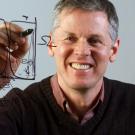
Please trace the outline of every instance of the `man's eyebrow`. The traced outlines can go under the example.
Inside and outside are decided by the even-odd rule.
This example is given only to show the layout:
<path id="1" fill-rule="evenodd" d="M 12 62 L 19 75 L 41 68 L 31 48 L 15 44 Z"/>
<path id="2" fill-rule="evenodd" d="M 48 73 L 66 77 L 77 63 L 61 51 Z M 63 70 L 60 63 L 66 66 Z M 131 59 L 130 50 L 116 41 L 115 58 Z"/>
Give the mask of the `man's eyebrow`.
<path id="1" fill-rule="evenodd" d="M 92 38 L 101 38 L 103 37 L 97 34 L 92 34 L 87 37 Z"/>
<path id="2" fill-rule="evenodd" d="M 92 38 L 103 39 L 103 37 L 101 35 L 97 34 L 90 34 L 86 37 L 88 38 Z M 64 31 L 65 34 L 73 36 L 78 36 L 74 33 L 69 31 Z"/>
<path id="3" fill-rule="evenodd" d="M 72 32 L 66 31 L 64 31 L 65 34 L 70 35 L 74 35 L 75 37 L 76 34 Z"/>

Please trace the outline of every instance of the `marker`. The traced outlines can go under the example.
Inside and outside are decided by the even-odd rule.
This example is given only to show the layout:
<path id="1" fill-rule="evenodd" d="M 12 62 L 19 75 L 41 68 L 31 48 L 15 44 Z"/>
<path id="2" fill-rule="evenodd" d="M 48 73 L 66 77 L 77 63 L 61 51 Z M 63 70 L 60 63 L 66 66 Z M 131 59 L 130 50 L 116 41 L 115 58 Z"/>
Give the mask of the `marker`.
<path id="1" fill-rule="evenodd" d="M 25 37 L 29 35 L 33 32 L 33 29 L 28 29 L 24 31 L 19 33 L 20 37 Z"/>

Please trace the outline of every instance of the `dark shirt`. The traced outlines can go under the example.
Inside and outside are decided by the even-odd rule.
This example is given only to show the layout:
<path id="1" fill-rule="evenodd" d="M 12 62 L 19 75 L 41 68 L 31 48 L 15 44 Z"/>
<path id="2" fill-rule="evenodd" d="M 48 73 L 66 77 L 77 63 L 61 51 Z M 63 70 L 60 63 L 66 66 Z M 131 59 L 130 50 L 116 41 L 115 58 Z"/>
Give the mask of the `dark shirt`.
<path id="1" fill-rule="evenodd" d="M 111 80 L 104 78 L 104 98 L 103 102 L 96 107 L 96 112 L 92 118 L 88 120 L 82 125 L 80 124 L 67 113 L 63 112 L 63 109 L 58 105 L 54 96 L 52 92 L 50 81 L 50 77 L 40 82 L 31 85 L 23 91 L 19 90 L 20 89 L 15 88 L 8 93 L 4 98 L 0 100 L 0 135 L 135 135 L 135 129 L 134 125 L 135 121 L 135 85 L 120 82 Z"/>

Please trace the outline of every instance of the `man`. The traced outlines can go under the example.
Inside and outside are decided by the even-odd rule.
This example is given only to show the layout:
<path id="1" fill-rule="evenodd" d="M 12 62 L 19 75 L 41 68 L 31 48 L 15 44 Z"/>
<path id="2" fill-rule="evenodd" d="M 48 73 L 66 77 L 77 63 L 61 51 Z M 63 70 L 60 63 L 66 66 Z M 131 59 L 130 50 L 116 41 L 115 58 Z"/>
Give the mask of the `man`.
<path id="1" fill-rule="evenodd" d="M 57 71 L 55 75 L 46 78 L 40 82 L 35 83 L 31 85 L 23 91 L 15 88 L 8 93 L 0 102 L 0 133 L 3 135 L 121 135 L 134 135 L 135 133 L 134 125 L 135 119 L 135 104 L 134 106 L 135 98 L 135 87 L 134 85 L 108 79 L 104 77 L 105 72 L 108 64 L 114 62 L 119 48 L 118 27 L 118 18 L 114 6 L 110 1 L 106 0 L 60 0 L 55 7 L 55 16 L 53 28 L 50 34 L 52 39 L 48 47 L 48 53 L 55 58 Z M 17 69 L 19 64 L 19 60 L 24 56 L 28 49 L 27 38 L 20 38 L 16 35 L 23 29 L 13 24 L 9 24 L 12 28 L 10 31 L 8 22 L 7 25 L 8 29 L 12 34 L 13 41 L 11 45 L 13 61 L 12 62 L 15 72 Z M 1 49 L 3 53 L 0 58 L 5 62 L 5 57 L 7 53 L 7 41 L 4 35 L 4 24 L 1 27 Z"/>

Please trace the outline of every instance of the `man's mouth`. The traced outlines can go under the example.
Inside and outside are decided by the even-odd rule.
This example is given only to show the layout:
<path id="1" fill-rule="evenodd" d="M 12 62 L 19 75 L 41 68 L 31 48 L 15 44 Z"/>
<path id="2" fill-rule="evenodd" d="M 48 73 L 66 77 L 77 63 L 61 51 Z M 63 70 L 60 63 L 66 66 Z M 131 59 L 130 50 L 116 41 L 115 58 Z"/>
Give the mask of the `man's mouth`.
<path id="1" fill-rule="evenodd" d="M 75 69 L 80 70 L 87 70 L 91 68 L 91 65 L 89 64 L 85 64 L 75 63 L 71 63 L 70 66 Z"/>

